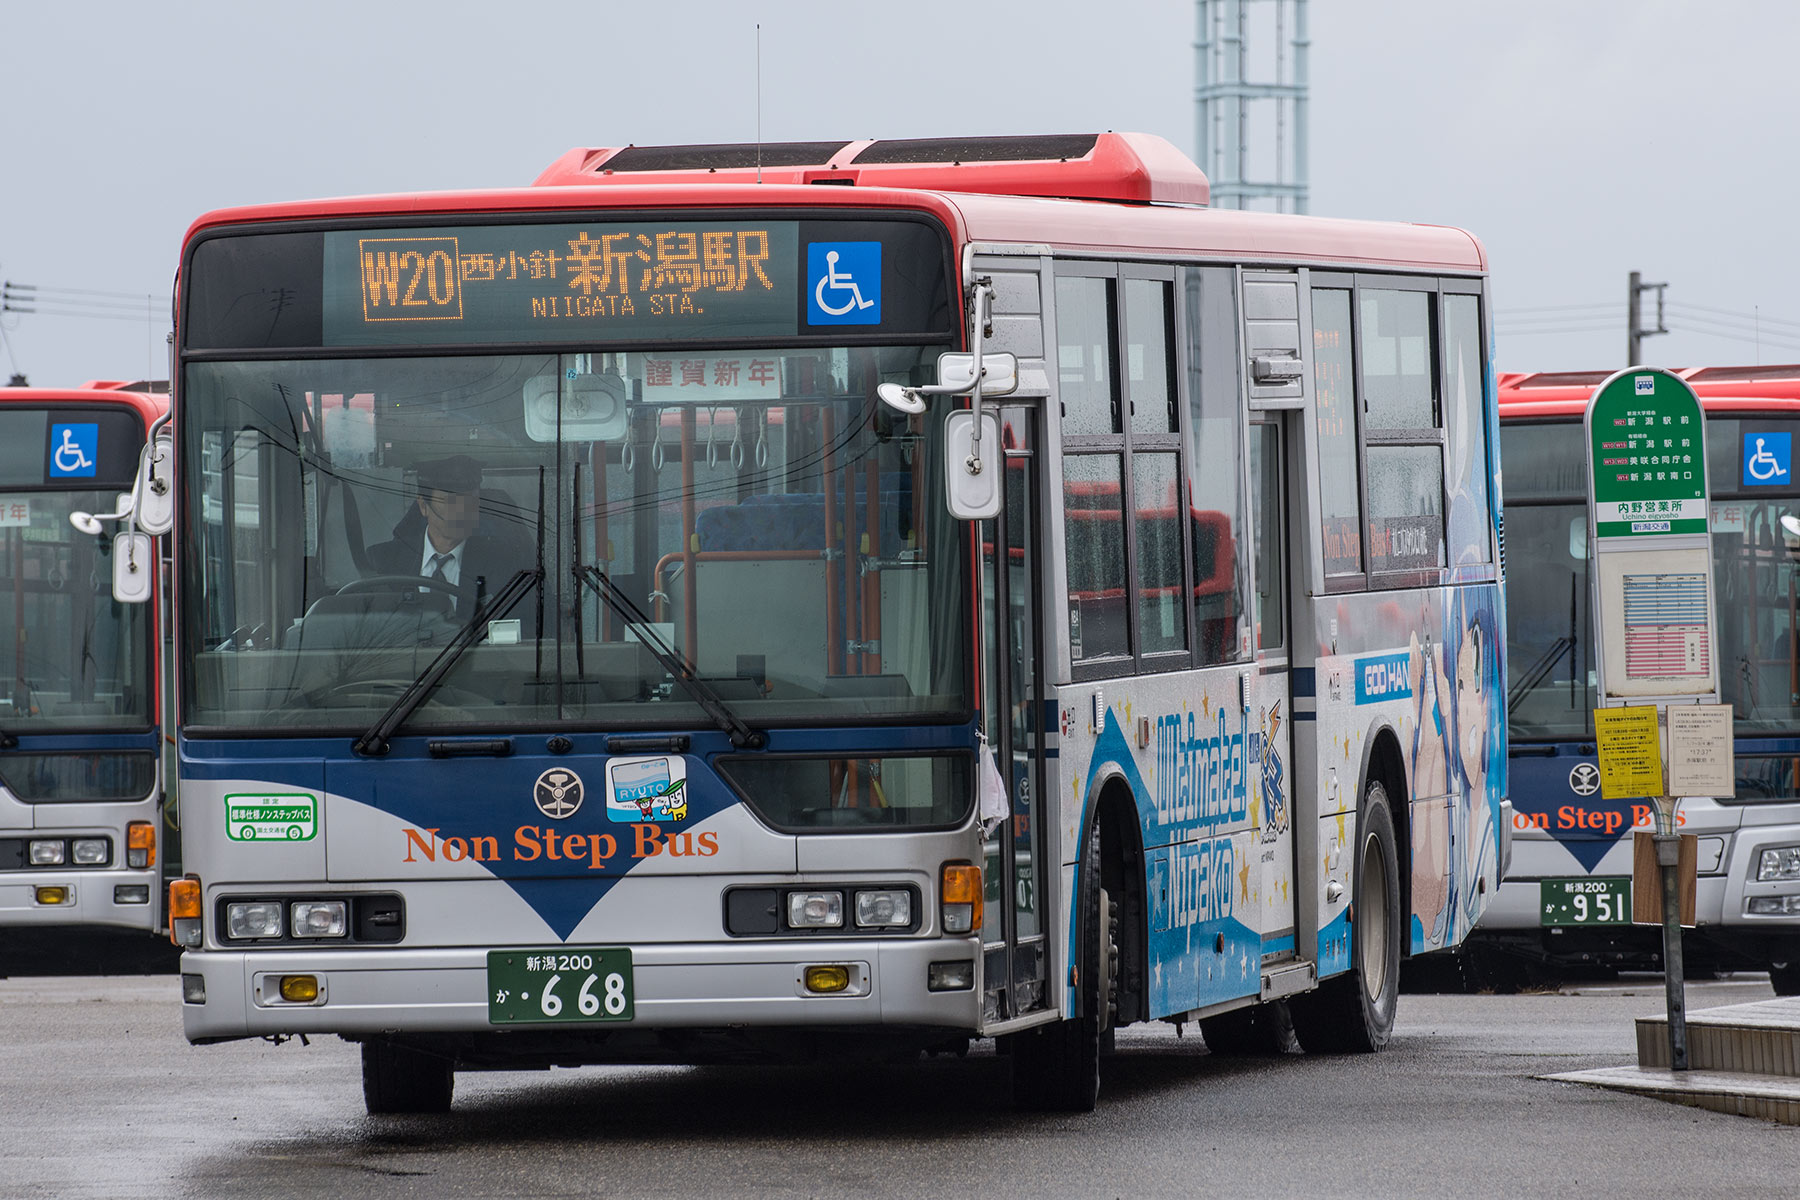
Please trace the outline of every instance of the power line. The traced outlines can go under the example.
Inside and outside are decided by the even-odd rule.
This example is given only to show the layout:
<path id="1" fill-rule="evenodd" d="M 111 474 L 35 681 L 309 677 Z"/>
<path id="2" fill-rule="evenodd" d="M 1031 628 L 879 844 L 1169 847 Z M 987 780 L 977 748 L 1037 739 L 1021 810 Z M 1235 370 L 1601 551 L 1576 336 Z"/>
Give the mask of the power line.
<path id="1" fill-rule="evenodd" d="M 1691 309 L 1701 312 L 1736 318 L 1745 322 L 1760 324 L 1772 324 L 1792 327 L 1796 330 L 1800 330 L 1800 321 L 1796 321 L 1762 315 L 1758 312 L 1744 312 L 1740 310 L 1728 310 L 1692 303 L 1671 301 L 1668 307 L 1672 310 L 1681 309 Z"/>
<path id="2" fill-rule="evenodd" d="M 1614 311 L 1614 306 L 1610 304 L 1592 303 L 1579 304 L 1495 308 L 1494 313 L 1496 319 L 1534 313 L 1548 313 L 1578 311 Z"/>

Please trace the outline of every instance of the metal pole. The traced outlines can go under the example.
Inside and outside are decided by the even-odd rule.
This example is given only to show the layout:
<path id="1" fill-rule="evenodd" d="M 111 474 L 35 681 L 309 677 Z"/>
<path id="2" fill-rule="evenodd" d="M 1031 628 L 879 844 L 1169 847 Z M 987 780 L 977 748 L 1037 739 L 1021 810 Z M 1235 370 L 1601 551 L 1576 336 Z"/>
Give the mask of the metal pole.
<path id="1" fill-rule="evenodd" d="M 1658 820 L 1659 830 L 1653 835 L 1662 887 L 1665 984 L 1671 1069 L 1677 1071 L 1689 1070 L 1688 1047 L 1684 992 L 1684 966 L 1681 935 L 1680 890 L 1678 872 L 1680 837 L 1678 833 L 1660 828 L 1664 822 L 1673 823 L 1671 818 L 1659 811 Z"/>
<path id="2" fill-rule="evenodd" d="M 1308 174 L 1307 101 L 1309 79 L 1308 58 L 1310 43 L 1308 39 L 1306 14 L 1307 0 L 1296 0 L 1294 47 L 1294 82 L 1296 90 L 1294 100 L 1294 141 L 1296 198 L 1293 212 L 1304 213 L 1308 212 Z"/>
<path id="3" fill-rule="evenodd" d="M 1209 24 L 1211 0 L 1197 0 L 1196 7 L 1197 32 L 1196 53 L 1196 160 L 1203 172 L 1212 173 L 1212 139 L 1210 135 L 1211 104 L 1207 90 L 1211 80 L 1211 57 L 1213 45 Z"/>
<path id="4" fill-rule="evenodd" d="M 1641 272 L 1634 271 L 1629 274 L 1628 301 L 1628 353 L 1626 367 L 1632 367 L 1640 364 L 1641 333 L 1638 308 L 1638 299 L 1641 289 Z"/>

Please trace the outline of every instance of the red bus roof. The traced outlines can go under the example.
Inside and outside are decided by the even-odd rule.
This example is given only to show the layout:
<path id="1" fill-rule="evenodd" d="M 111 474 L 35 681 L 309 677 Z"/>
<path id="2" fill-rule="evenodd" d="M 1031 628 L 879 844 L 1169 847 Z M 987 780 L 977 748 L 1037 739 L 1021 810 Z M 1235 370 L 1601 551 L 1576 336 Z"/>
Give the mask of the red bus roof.
<path id="1" fill-rule="evenodd" d="M 94 380 L 72 388 L 0 387 L 0 405 L 90 404 L 123 405 L 135 408 L 147 427 L 167 412 L 170 404 L 166 383 L 143 381 L 130 382 Z M 153 387 L 163 389 L 159 392 L 146 390 Z"/>
<path id="2" fill-rule="evenodd" d="M 1739 411 L 1800 412 L 1800 363 L 1759 366 L 1731 366 L 1669 369 L 1691 386 L 1707 411 Z M 1616 370 L 1576 372 L 1503 373 L 1497 378 L 1500 415 L 1503 420 L 1537 417 L 1581 416 L 1594 389 Z"/>
<path id="3" fill-rule="evenodd" d="M 1193 207 L 1207 198 L 1204 174 L 1169 144 L 1148 134 L 1079 135 L 1070 151 L 1091 140 L 1088 152 L 1068 157 L 1018 157 L 1059 139 L 974 139 L 889 142 L 850 141 L 769 145 L 761 175 L 743 159 L 755 146 L 576 149 L 560 157 L 528 188 L 323 199 L 222 209 L 203 215 L 188 230 L 189 239 L 201 231 L 236 224 L 330 218 L 437 217 L 455 221 L 468 215 L 617 209 L 898 208 L 929 214 L 944 223 L 958 243 L 1034 244 L 1076 252 L 1177 255 L 1359 267 L 1391 267 L 1471 274 L 1486 270 L 1485 252 L 1470 233 L 1443 226 L 1355 221 Z M 996 156 L 942 158 L 953 151 Z"/>

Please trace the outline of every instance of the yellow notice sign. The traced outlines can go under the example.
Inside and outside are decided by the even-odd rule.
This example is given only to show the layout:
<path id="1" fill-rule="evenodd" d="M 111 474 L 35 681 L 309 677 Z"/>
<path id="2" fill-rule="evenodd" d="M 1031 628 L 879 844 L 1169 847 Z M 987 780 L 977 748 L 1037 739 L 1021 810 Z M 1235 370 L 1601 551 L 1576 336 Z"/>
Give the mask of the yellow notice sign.
<path id="1" fill-rule="evenodd" d="M 1594 712 L 1602 797 L 1610 801 L 1663 795 L 1663 781 L 1657 709 L 1652 706 L 1598 708 Z"/>

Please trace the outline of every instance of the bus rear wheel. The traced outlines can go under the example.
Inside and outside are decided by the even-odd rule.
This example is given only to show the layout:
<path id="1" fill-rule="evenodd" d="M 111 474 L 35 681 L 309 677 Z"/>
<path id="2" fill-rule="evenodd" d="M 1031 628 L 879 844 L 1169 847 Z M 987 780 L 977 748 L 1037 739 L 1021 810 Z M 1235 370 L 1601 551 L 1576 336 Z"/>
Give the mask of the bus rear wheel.
<path id="1" fill-rule="evenodd" d="M 366 1109 L 369 1114 L 444 1113 L 450 1110 L 454 1083 L 453 1059 L 386 1040 L 371 1040 L 363 1043 L 361 1050 L 363 1087 Z"/>
<path id="2" fill-rule="evenodd" d="M 1399 899 L 1398 859 L 1389 802 L 1384 785 L 1372 780 L 1365 791 L 1356 847 L 1351 936 L 1352 966 L 1348 972 L 1323 982 L 1315 992 L 1291 999 L 1289 1006 L 1297 1040 L 1308 1053 L 1374 1052 L 1383 1049 L 1391 1039 L 1397 1004 L 1402 918 Z"/>
<path id="3" fill-rule="evenodd" d="M 1081 949 L 1075 980 L 1081 1003 L 1081 1014 L 1042 1028 L 1013 1035 L 1009 1044 L 1015 1107 L 1036 1111 L 1092 1112 L 1096 1105 L 1100 1084 L 1100 1059 L 1104 1042 L 1108 1042 L 1117 1003 L 1117 913 L 1101 880 L 1100 830 L 1097 824 L 1090 828 L 1082 865 Z"/>

